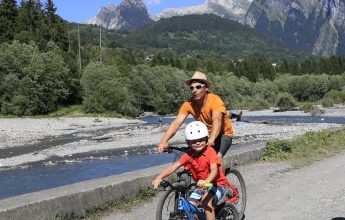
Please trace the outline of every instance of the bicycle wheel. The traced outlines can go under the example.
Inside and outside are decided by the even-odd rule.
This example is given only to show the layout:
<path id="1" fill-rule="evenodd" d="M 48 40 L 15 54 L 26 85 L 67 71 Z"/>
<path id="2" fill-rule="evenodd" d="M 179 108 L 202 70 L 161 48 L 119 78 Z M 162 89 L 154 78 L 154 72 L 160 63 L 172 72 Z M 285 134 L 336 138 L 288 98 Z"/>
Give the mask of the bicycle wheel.
<path id="1" fill-rule="evenodd" d="M 166 189 L 166 190 L 162 195 L 158 201 L 156 212 L 156 220 L 168 220 L 173 216 L 177 215 L 178 213 L 178 201 L 180 192 L 174 190 L 170 187 Z M 173 186 L 178 188 L 182 187 L 181 188 L 185 186 L 184 183 L 174 183 Z"/>
<path id="2" fill-rule="evenodd" d="M 239 220 L 240 218 L 238 211 L 235 206 L 231 203 L 225 203 L 223 207 L 217 212 L 216 217 L 217 220 Z"/>
<path id="3" fill-rule="evenodd" d="M 229 168 L 225 170 L 225 173 L 226 177 L 237 190 L 239 194 L 239 200 L 233 203 L 236 208 L 237 209 L 239 214 L 240 220 L 243 220 L 245 216 L 246 200 L 247 197 L 246 192 L 246 188 L 244 180 L 241 174 L 237 169 Z M 230 199 L 233 195 L 233 193 L 229 186 L 227 186 L 226 189 L 226 196 Z"/>

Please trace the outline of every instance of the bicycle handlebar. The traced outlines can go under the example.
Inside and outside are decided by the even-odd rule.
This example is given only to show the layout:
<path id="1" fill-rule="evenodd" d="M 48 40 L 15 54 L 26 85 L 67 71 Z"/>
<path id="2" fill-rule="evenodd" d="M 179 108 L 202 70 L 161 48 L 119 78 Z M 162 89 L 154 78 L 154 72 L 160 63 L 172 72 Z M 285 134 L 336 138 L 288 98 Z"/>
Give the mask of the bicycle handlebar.
<path id="1" fill-rule="evenodd" d="M 162 180 L 160 183 L 160 187 L 161 185 L 164 189 L 170 186 L 173 190 L 178 189 L 172 185 L 174 184 L 172 184 L 168 181 L 166 180 Z M 192 183 L 188 186 L 184 187 L 184 190 L 190 189 L 191 188 L 198 185 L 196 184 L 198 183 Z M 213 184 L 211 183 L 206 183 L 205 186 L 205 188 L 209 188 L 208 189 L 213 187 Z"/>
<path id="2" fill-rule="evenodd" d="M 212 188 L 213 186 L 213 184 L 211 183 L 206 183 L 205 186 L 207 188 Z"/>
<path id="3" fill-rule="evenodd" d="M 187 152 L 190 150 L 190 147 L 179 147 L 167 146 L 169 147 L 162 152 L 172 153 L 174 150 L 186 153 Z"/>

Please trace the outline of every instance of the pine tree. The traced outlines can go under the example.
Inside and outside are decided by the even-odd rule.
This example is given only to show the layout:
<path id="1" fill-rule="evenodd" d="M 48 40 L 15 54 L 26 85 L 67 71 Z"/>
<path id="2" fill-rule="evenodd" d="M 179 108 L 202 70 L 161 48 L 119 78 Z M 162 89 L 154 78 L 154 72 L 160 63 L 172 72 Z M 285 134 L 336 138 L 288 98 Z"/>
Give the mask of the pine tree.
<path id="1" fill-rule="evenodd" d="M 54 4 L 52 0 L 47 0 L 47 2 L 45 4 L 44 8 L 44 12 L 47 18 L 49 26 L 49 28 L 52 28 L 54 24 L 58 23 L 57 22 L 57 18 L 56 11 L 57 9 Z"/>
<path id="2" fill-rule="evenodd" d="M 1 1 L 0 2 L 0 43 L 7 42 L 9 42 L 13 40 L 14 34 L 13 30 L 15 29 L 15 20 L 17 16 L 18 11 L 16 5 L 16 1 L 14 0 L 3 0 Z"/>
<path id="3" fill-rule="evenodd" d="M 68 39 L 67 27 L 65 23 L 56 13 L 57 9 L 54 4 L 55 3 L 51 0 L 47 0 L 47 1 L 44 6 L 44 13 L 46 20 L 46 21 L 48 28 L 46 38 L 53 41 L 60 47 L 66 50 L 67 50 L 68 46 Z"/>
<path id="4" fill-rule="evenodd" d="M 42 6 L 39 0 L 22 0 L 20 4 L 19 10 L 17 18 L 17 34 L 16 39 L 17 39 L 23 42 L 35 41 L 40 45 L 42 45 L 41 38 L 45 31 L 42 26 L 43 22 L 42 22 L 44 17 L 43 16 Z"/>

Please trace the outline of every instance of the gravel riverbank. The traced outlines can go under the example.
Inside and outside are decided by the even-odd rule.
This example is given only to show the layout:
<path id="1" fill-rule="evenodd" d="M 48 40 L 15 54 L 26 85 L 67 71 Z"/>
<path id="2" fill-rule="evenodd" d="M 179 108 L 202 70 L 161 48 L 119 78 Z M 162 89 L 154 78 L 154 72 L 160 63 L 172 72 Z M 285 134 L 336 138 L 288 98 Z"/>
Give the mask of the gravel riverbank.
<path id="1" fill-rule="evenodd" d="M 159 141 L 168 125 L 150 124 L 140 120 L 132 119 L 105 118 L 101 117 L 91 118 L 46 118 L 34 119 L 30 118 L 10 119 L 0 119 L 0 169 L 26 165 L 43 161 L 52 164 L 56 160 L 66 161 L 69 162 L 78 159 L 78 155 L 92 157 L 95 152 L 106 151 L 113 151 L 118 149 L 135 148 L 146 147 L 144 148 L 154 147 Z M 343 124 L 334 124 L 322 123 L 321 118 L 319 123 L 252 123 L 234 122 L 234 145 L 243 143 L 292 138 L 310 131 L 318 131 L 328 129 L 343 127 Z M 281 115 L 306 116 L 311 115 L 300 111 L 284 112 L 280 113 L 269 110 L 251 112 L 249 111 L 243 111 L 243 116 L 266 116 L 273 115 L 277 116 Z M 334 108 L 329 108 L 325 110 L 324 117 L 331 116 L 345 116 L 345 107 L 341 106 Z M 171 141 L 172 144 L 184 143 L 183 126 L 177 133 Z"/>

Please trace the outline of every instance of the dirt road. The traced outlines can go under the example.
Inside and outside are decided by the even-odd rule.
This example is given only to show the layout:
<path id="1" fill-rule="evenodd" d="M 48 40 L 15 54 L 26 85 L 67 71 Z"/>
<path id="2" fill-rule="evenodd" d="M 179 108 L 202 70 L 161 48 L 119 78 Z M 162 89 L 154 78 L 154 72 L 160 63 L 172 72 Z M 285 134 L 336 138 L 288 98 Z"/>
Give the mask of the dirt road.
<path id="1" fill-rule="evenodd" d="M 295 170 L 290 169 L 289 165 L 282 163 L 255 163 L 239 167 L 239 169 L 243 174 L 247 187 L 247 191 L 248 197 L 246 213 L 246 220 L 312 220 L 316 219 L 333 220 L 345 220 L 345 152 L 336 156 L 316 162 L 312 165 Z M 113 213 L 101 219 L 103 220 L 117 219 L 128 220 L 151 220 L 155 219 L 155 212 L 157 197 L 154 201 L 136 209 L 128 213 Z"/>

